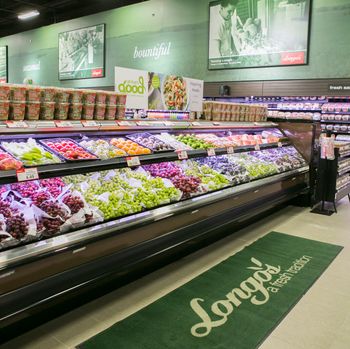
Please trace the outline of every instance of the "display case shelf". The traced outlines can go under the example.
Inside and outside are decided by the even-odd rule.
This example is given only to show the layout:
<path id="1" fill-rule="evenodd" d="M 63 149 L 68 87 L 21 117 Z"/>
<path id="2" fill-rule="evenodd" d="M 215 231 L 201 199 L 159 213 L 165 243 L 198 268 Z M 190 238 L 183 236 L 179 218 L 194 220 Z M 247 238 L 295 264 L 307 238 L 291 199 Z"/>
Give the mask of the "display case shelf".
<path id="1" fill-rule="evenodd" d="M 107 160 L 99 160 L 70 162 L 51 165 L 45 165 L 37 167 L 39 178 L 40 179 L 59 177 L 108 170 L 130 167 L 128 165 L 126 156 Z M 139 156 L 140 164 L 144 165 L 156 163 L 175 161 L 179 160 L 179 156 L 177 152 L 165 152 L 148 155 L 143 155 Z M 18 181 L 16 171 L 0 171 L 0 184 L 6 184 L 13 183 Z M 272 149 L 292 145 L 288 140 L 280 143 L 272 143 L 259 145 L 260 150 Z M 187 150 L 186 152 L 189 159 L 209 156 L 207 150 Z M 256 150 L 255 146 L 244 146 L 233 148 L 234 153 L 242 153 Z M 227 155 L 229 152 L 228 148 L 215 149 L 215 155 Z"/>

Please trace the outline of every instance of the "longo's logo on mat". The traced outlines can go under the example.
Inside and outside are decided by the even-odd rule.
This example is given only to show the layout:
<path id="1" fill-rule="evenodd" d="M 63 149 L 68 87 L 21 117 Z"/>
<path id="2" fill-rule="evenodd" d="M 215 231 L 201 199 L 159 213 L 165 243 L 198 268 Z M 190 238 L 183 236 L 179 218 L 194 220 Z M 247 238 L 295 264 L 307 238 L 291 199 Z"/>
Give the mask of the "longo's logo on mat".
<path id="1" fill-rule="evenodd" d="M 191 328 L 191 334 L 196 337 L 204 337 L 210 334 L 212 329 L 224 325 L 234 310 L 234 307 L 238 308 L 242 303 L 243 300 L 249 300 L 254 305 L 260 306 L 267 303 L 270 298 L 270 293 L 277 293 L 313 258 L 309 256 L 304 256 L 293 262 L 292 266 L 281 273 L 281 266 L 272 266 L 268 264 L 264 264 L 255 258 L 251 258 L 251 262 L 255 265 L 246 268 L 250 270 L 255 270 L 254 274 L 240 284 L 239 288 L 235 288 L 226 295 L 226 299 L 218 301 L 212 304 L 209 311 L 205 310 L 201 304 L 206 301 L 201 298 L 192 299 L 190 303 L 192 310 L 199 316 L 202 321 Z M 279 274 L 277 279 L 272 281 L 273 275 Z M 212 320 L 210 312 L 215 318 L 219 317 L 219 320 Z"/>

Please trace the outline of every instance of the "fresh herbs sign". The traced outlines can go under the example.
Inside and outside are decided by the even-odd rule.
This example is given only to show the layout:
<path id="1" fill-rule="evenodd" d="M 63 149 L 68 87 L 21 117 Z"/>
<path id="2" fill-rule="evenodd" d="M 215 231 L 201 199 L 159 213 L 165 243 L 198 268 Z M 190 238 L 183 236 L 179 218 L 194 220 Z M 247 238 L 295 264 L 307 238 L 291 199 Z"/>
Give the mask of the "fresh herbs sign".
<path id="1" fill-rule="evenodd" d="M 100 24 L 98 25 L 71 31 L 65 32 L 59 34 L 59 79 L 63 80 L 91 78 L 100 78 L 105 76 L 105 24 Z"/>
<path id="2" fill-rule="evenodd" d="M 203 81 L 194 79 L 186 78 L 178 75 L 162 74 L 157 73 L 118 67 L 115 67 L 115 86 L 116 92 L 127 95 L 126 107 L 132 109 L 137 109 L 189 111 L 202 111 L 203 89 Z"/>
<path id="3" fill-rule="evenodd" d="M 308 40 L 311 0 L 299 0 L 287 1 L 283 0 L 263 1 L 222 0 L 210 2 L 209 59 L 209 69 L 237 68 L 307 64 L 308 51 Z"/>
<path id="4" fill-rule="evenodd" d="M 1 47 L 0 48 L 0 83 L 4 83 L 8 82 L 8 48 L 7 46 L 3 46 Z"/>

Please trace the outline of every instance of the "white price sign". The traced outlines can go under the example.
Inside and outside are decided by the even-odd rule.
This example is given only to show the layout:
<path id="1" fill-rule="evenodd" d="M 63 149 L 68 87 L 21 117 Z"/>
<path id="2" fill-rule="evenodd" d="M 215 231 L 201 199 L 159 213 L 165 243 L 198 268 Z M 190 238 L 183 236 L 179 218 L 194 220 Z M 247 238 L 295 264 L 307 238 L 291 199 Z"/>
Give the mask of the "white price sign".
<path id="1" fill-rule="evenodd" d="M 55 122 L 56 126 L 56 127 L 60 128 L 73 127 L 73 124 L 69 121 L 57 121 Z"/>
<path id="2" fill-rule="evenodd" d="M 130 167 L 136 167 L 141 165 L 139 157 L 135 156 L 136 157 L 128 157 L 126 158 L 127 162 L 127 165 Z"/>
<path id="3" fill-rule="evenodd" d="M 29 181 L 31 180 L 35 180 L 39 179 L 39 176 L 37 168 L 29 168 L 27 169 L 23 168 L 19 170 L 17 170 L 17 178 L 19 182 Z"/>
<path id="4" fill-rule="evenodd" d="M 178 154 L 179 161 L 180 160 L 187 160 L 188 158 L 188 156 L 187 151 L 183 150 L 177 152 Z"/>
<path id="5" fill-rule="evenodd" d="M 118 125 L 121 126 L 136 126 L 136 124 L 131 122 L 125 121 L 122 121 L 118 122 Z"/>
<path id="6" fill-rule="evenodd" d="M 83 120 L 81 121 L 83 126 L 86 127 L 99 127 L 100 125 L 100 124 L 93 120 Z"/>
<path id="7" fill-rule="evenodd" d="M 260 146 L 258 143 L 255 147 L 256 152 L 257 151 L 260 151 Z"/>
<path id="8" fill-rule="evenodd" d="M 282 142 L 278 142 L 278 147 L 281 148 L 283 147 Z"/>
<path id="9" fill-rule="evenodd" d="M 234 148 L 232 147 L 228 147 L 227 150 L 227 154 L 234 154 Z"/>
<path id="10" fill-rule="evenodd" d="M 215 149 L 213 148 L 209 149 L 208 150 L 207 152 L 208 156 L 216 156 Z"/>
<path id="11" fill-rule="evenodd" d="M 22 121 L 7 121 L 6 123 L 8 128 L 28 128 L 28 124 L 26 122 Z"/>

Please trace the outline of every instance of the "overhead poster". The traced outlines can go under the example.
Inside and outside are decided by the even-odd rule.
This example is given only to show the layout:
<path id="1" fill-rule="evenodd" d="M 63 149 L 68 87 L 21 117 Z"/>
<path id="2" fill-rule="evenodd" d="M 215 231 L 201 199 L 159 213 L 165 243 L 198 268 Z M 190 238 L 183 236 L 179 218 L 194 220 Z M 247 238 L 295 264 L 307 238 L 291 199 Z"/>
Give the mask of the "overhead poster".
<path id="1" fill-rule="evenodd" d="M 311 0 L 236 0 L 222 0 L 209 3 L 210 18 L 209 25 L 209 69 L 222 69 L 256 67 L 294 65 L 307 64 L 308 52 L 308 43 Z"/>
<path id="2" fill-rule="evenodd" d="M 154 72 L 148 72 L 139 70 L 115 67 L 115 88 L 118 93 L 128 94 L 126 106 L 131 109 L 160 110 L 189 111 L 202 111 L 203 93 L 204 84 L 202 80 L 193 79 L 177 75 L 167 74 L 162 74 Z"/>
<path id="3" fill-rule="evenodd" d="M 8 82 L 8 47 L 6 46 L 1 46 L 0 49 L 0 83 L 4 83 Z"/>
<path id="4" fill-rule="evenodd" d="M 105 24 L 100 24 L 98 25 L 89 27 L 65 32 L 59 34 L 59 79 L 63 80 L 80 79 L 105 77 Z"/>

